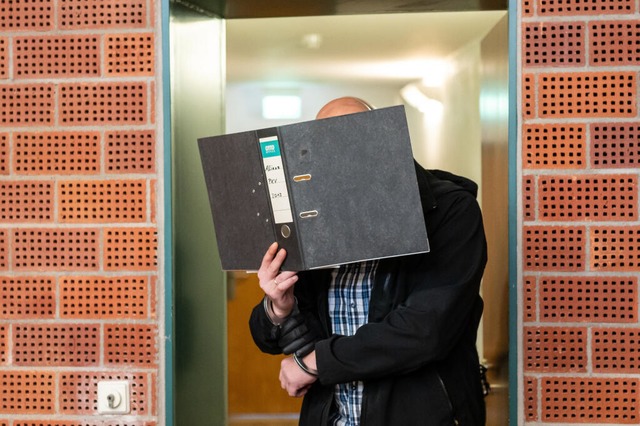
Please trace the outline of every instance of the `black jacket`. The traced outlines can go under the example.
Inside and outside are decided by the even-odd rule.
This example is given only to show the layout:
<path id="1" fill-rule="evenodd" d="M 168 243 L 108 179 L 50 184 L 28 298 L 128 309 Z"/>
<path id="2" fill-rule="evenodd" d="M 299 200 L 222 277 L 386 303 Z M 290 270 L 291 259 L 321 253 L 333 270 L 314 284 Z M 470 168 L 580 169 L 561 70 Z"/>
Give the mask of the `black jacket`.
<path id="1" fill-rule="evenodd" d="M 441 171 L 426 171 L 416 163 L 416 170 L 431 250 L 427 253 L 381 260 L 376 271 L 369 309 L 369 321 L 352 336 L 332 335 L 328 309 L 327 294 L 330 278 L 330 270 L 300 272 L 295 292 L 300 310 L 305 314 L 306 322 L 322 336 L 315 346 L 319 378 L 304 398 L 299 425 L 326 425 L 332 402 L 334 384 L 357 380 L 365 382 L 361 419 L 362 426 L 461 425 L 470 426 L 485 425 L 485 412 L 476 347 L 476 334 L 482 310 L 479 287 L 486 260 L 486 244 L 480 210 L 475 198 L 478 187 L 469 180 Z M 273 339 L 273 328 L 260 303 L 252 312 L 250 327 L 256 344 L 267 353 L 281 353 L 280 349 Z"/>

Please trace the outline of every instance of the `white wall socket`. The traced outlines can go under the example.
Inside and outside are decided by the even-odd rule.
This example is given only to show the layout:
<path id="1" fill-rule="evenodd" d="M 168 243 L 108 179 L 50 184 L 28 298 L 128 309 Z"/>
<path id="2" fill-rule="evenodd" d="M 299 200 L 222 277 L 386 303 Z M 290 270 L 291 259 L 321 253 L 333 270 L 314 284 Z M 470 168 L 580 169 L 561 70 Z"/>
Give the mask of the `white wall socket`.
<path id="1" fill-rule="evenodd" d="M 98 384 L 98 414 L 127 414 L 130 410 L 129 382 L 125 381 L 100 381 Z"/>

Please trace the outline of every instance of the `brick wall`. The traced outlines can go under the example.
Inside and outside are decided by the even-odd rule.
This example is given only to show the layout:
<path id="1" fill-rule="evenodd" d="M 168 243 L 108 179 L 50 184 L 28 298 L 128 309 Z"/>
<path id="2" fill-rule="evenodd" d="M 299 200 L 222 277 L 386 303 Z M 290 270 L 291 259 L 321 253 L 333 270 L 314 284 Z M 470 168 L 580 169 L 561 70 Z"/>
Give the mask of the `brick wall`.
<path id="1" fill-rule="evenodd" d="M 158 295 L 162 275 L 158 265 L 157 189 L 159 176 L 157 148 L 161 142 L 156 117 L 156 95 L 159 85 L 156 58 L 160 38 L 155 14 L 161 4 L 155 0 L 0 0 L 0 426 L 149 426 L 159 424 L 160 334 L 162 320 L 157 313 Z M 131 387 L 131 415 L 127 417 L 97 415 L 97 383 L 101 380 L 129 380 Z"/>
<path id="2" fill-rule="evenodd" d="M 640 325 L 638 321 L 638 273 L 640 269 L 640 226 L 638 219 L 638 162 L 640 154 L 640 118 L 638 108 L 638 80 L 640 68 L 640 12 L 635 1 L 522 0 L 519 12 L 521 35 L 520 77 L 521 125 L 521 261 L 520 288 L 522 304 L 521 353 L 523 367 L 521 404 L 526 424 L 566 423 L 623 424 L 640 424 Z"/>

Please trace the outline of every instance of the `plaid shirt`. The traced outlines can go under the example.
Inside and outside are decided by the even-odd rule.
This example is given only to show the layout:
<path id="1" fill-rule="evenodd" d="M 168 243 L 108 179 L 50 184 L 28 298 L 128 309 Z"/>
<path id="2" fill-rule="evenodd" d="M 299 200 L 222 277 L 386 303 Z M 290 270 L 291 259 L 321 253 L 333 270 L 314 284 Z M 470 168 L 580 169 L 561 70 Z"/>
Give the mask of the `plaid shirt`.
<path id="1" fill-rule="evenodd" d="M 369 261 L 360 263 L 344 265 L 332 272 L 332 279 L 328 294 L 329 312 L 332 324 L 333 333 L 346 336 L 352 336 L 360 326 L 366 323 L 368 318 L 369 302 L 375 270 L 379 261 Z M 335 385 L 334 398 L 338 410 L 332 418 L 330 424 L 337 426 L 359 426 L 363 389 L 363 384 L 360 380 L 349 383 Z"/>

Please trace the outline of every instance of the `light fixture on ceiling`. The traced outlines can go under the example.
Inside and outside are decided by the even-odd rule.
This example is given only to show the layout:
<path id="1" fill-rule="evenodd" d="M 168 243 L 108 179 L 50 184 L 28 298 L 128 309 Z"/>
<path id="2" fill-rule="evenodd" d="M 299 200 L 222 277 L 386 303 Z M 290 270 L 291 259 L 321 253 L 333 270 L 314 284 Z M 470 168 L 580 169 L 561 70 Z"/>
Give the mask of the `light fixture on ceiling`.
<path id="1" fill-rule="evenodd" d="M 419 83 L 409 83 L 401 89 L 400 94 L 403 100 L 409 105 L 423 113 L 428 113 L 436 111 L 441 111 L 443 107 L 440 90 L 429 90 Z"/>
<path id="2" fill-rule="evenodd" d="M 317 33 L 310 33 L 304 35 L 301 40 L 302 46 L 308 49 L 318 49 L 321 47 L 323 39 L 321 35 Z"/>

